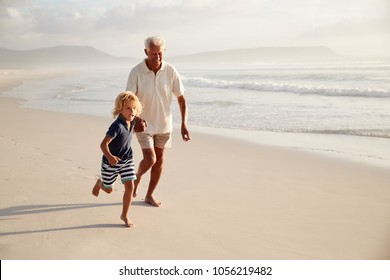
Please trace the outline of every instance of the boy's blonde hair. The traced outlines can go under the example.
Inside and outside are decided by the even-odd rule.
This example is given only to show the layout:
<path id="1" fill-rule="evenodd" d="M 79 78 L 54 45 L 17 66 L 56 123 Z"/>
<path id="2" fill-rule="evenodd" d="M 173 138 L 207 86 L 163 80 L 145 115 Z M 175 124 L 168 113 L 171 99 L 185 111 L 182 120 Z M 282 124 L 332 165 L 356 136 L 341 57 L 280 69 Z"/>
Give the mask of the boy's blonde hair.
<path id="1" fill-rule="evenodd" d="M 114 108 L 112 113 L 114 118 L 118 116 L 123 107 L 129 103 L 131 103 L 136 107 L 136 111 L 137 111 L 135 115 L 138 116 L 141 114 L 142 110 L 142 106 L 137 97 L 133 92 L 129 91 L 125 91 L 120 93 L 117 97 L 115 101 L 115 108 Z"/>

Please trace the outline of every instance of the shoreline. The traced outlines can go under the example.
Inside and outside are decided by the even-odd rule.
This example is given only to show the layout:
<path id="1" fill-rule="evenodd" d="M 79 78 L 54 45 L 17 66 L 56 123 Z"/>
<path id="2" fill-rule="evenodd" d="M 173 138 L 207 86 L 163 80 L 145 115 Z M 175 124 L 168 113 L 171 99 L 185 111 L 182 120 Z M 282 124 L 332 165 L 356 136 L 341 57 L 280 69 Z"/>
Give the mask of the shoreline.
<path id="1" fill-rule="evenodd" d="M 373 165 L 380 168 L 390 168 L 390 139 L 384 138 L 359 136 L 353 135 L 325 134 L 301 133 L 272 132 L 270 131 L 257 131 L 222 128 L 215 128 L 202 126 L 192 125 L 192 129 L 198 133 L 207 135 L 233 139 L 245 143 L 255 144 L 260 146 L 277 147 L 304 153 L 311 153 L 320 156 L 328 157 L 361 164 Z"/>
<path id="2" fill-rule="evenodd" d="M 55 70 L 55 69 L 48 71 L 50 70 L 46 70 L 28 69 L 30 70 L 22 69 L 0 69 L 0 96 L 2 96 L 5 92 L 10 90 L 16 87 L 22 85 L 23 81 L 34 80 L 40 80 L 44 81 L 44 80 L 59 76 L 65 72 L 62 70 Z"/>
<path id="3" fill-rule="evenodd" d="M 243 142 L 274 147 L 278 147 L 316 154 L 364 164 L 374 165 L 378 167 L 390 168 L 390 139 L 377 137 L 351 135 L 335 134 L 294 133 L 265 131 L 258 131 L 238 129 L 222 128 L 216 128 L 189 124 L 193 131 L 207 135 L 238 140 Z M 52 70 L 55 72 L 48 72 L 43 70 L 38 72 L 34 70 L 2 69 L 0 72 L 0 98 L 10 98 L 18 100 L 19 104 L 24 100 L 14 97 L 4 96 L 4 93 L 18 87 L 26 80 L 44 80 L 59 76 L 64 71 L 56 70 Z M 95 117 L 95 115 L 75 113 L 76 112 L 60 112 L 60 113 L 90 116 Z M 48 112 L 57 112 L 38 108 L 32 108 L 30 109 Z M 179 125 L 174 123 L 174 128 L 179 129 Z M 100 118 L 105 118 L 105 116 L 96 116 Z"/>
<path id="4" fill-rule="evenodd" d="M 271 147 L 276 147 L 308 153 L 312 153 L 317 155 L 349 161 L 362 164 L 373 165 L 382 168 L 390 169 L 390 139 L 386 138 L 366 136 L 335 134 L 322 134 L 306 133 L 286 132 L 258 131 L 217 127 L 218 128 L 189 124 L 191 130 L 203 135 L 235 140 L 245 143 Z M 61 112 L 29 107 L 19 107 L 45 112 L 76 115 L 91 117 L 110 119 L 110 117 L 87 114 L 83 114 L 75 112 Z M 2 92 L 0 88 L 0 99 L 7 98 L 14 100 L 20 105 L 23 99 L 1 95 Z M 9 90 L 21 84 L 19 83 L 13 83 L 6 89 Z M 179 130 L 179 125 L 176 123 L 172 124 L 176 130 Z"/>

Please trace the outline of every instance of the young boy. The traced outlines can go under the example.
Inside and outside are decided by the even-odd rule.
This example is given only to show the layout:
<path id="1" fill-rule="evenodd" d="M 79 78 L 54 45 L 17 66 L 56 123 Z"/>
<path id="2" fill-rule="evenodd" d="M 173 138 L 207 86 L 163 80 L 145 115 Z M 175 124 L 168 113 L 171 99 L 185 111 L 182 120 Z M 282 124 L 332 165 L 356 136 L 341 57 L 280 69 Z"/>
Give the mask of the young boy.
<path id="1" fill-rule="evenodd" d="M 108 194 L 112 192 L 112 186 L 119 174 L 124 185 L 125 191 L 123 197 L 123 204 L 122 213 L 120 217 L 127 227 L 132 227 L 133 223 L 128 219 L 127 215 L 129 210 L 134 189 L 134 181 L 137 178 L 134 169 L 134 164 L 131 146 L 132 135 L 135 127 L 137 132 L 145 130 L 146 123 L 138 117 L 142 110 L 142 106 L 135 94 L 129 91 L 126 91 L 119 94 L 115 102 L 115 107 L 113 111 L 113 117 L 117 119 L 111 125 L 101 143 L 100 147 L 103 153 L 101 168 L 101 175 L 102 179 L 98 179 L 92 191 L 93 195 L 98 196 L 101 189 Z"/>

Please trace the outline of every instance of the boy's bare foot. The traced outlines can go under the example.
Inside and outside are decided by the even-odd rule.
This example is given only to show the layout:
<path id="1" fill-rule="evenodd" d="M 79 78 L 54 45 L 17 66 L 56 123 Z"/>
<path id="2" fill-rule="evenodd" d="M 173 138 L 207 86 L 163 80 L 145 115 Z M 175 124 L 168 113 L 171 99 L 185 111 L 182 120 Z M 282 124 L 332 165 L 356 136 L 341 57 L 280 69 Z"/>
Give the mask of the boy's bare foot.
<path id="1" fill-rule="evenodd" d="M 97 179 L 97 180 L 93 188 L 92 193 L 93 195 L 97 197 L 99 194 L 100 189 L 104 186 L 103 185 L 101 179 Z"/>
<path id="2" fill-rule="evenodd" d="M 120 216 L 121 220 L 125 223 L 125 226 L 130 227 L 134 227 L 134 224 L 129 220 L 128 219 L 128 218 L 122 215 L 121 214 L 121 218 Z"/>
<path id="3" fill-rule="evenodd" d="M 103 183 L 101 179 L 97 179 L 97 180 L 93 188 L 92 193 L 93 195 L 97 197 L 98 196 L 101 189 L 107 193 L 109 194 L 113 191 L 112 187 L 106 188 L 103 186 Z"/>
<path id="4" fill-rule="evenodd" d="M 151 205 L 156 207 L 160 207 L 162 203 L 157 201 L 151 196 L 149 197 L 145 197 L 145 202 Z"/>

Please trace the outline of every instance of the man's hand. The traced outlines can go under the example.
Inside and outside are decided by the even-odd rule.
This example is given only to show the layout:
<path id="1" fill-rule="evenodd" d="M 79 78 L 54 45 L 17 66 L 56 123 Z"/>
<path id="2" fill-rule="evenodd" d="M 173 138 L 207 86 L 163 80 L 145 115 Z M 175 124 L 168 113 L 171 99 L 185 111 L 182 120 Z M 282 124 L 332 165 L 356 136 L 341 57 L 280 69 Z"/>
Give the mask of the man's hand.
<path id="1" fill-rule="evenodd" d="M 183 124 L 181 127 L 181 133 L 183 141 L 187 142 L 187 141 L 191 140 L 190 134 L 186 126 L 186 125 Z"/>
<path id="2" fill-rule="evenodd" d="M 147 122 L 144 120 L 138 117 L 135 117 L 134 122 L 135 120 L 134 131 L 137 132 L 144 132 L 147 126 Z"/>

